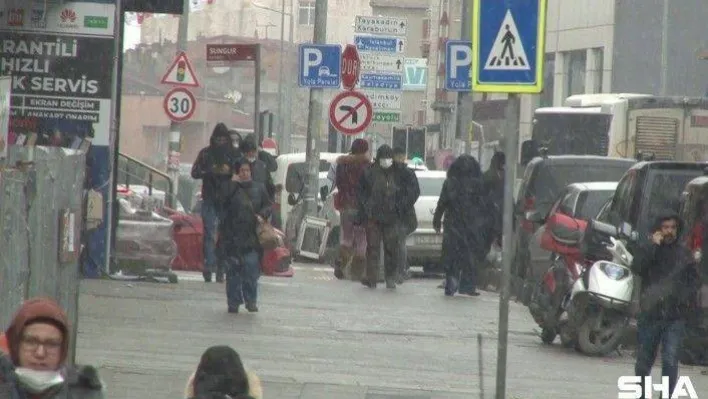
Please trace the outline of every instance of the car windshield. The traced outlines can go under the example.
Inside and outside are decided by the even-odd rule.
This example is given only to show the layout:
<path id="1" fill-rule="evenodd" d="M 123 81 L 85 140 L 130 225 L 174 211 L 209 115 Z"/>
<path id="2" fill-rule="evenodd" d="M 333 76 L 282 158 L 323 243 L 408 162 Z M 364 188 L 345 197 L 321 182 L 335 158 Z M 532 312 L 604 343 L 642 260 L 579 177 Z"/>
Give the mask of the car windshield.
<path id="1" fill-rule="evenodd" d="M 559 164 L 555 163 L 548 166 L 540 166 L 538 174 L 535 179 L 532 193 L 537 199 L 538 203 L 551 203 L 559 194 L 563 188 L 570 184 L 575 183 L 593 181 L 601 182 L 604 181 L 619 181 L 628 169 L 632 166 L 632 162 L 622 163 L 602 163 L 598 162 L 593 164 L 583 163 L 575 163 Z"/>
<path id="2" fill-rule="evenodd" d="M 610 197 L 614 194 L 614 190 L 597 190 L 595 191 L 586 191 L 582 192 L 579 199 L 578 208 L 576 212 L 576 217 L 580 219 L 588 220 L 597 216 L 601 209 L 607 202 Z"/>
<path id="3" fill-rule="evenodd" d="M 445 180 L 444 176 L 438 177 L 424 177 L 418 176 L 418 181 L 419 183 L 421 196 L 439 196 L 442 189 L 443 184 Z"/>

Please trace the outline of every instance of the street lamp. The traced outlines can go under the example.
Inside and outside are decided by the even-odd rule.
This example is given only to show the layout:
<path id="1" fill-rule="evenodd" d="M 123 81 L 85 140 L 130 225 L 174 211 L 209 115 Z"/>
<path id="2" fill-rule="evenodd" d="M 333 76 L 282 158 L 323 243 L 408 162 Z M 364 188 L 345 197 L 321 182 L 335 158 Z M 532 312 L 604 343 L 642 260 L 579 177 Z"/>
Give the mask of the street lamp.
<path id="1" fill-rule="evenodd" d="M 251 3 L 254 7 L 278 13 L 281 15 L 280 53 L 279 68 L 278 99 L 278 124 L 280 139 L 287 142 L 281 144 L 281 148 L 289 149 L 289 136 L 287 140 L 283 140 L 286 135 L 284 134 L 285 126 L 285 121 L 283 117 L 283 102 L 284 65 L 285 51 L 284 47 L 285 23 L 285 15 L 289 16 L 289 42 L 293 43 L 293 14 L 285 12 L 285 0 L 281 0 L 281 10 L 277 10 L 260 4 L 252 0 Z"/>

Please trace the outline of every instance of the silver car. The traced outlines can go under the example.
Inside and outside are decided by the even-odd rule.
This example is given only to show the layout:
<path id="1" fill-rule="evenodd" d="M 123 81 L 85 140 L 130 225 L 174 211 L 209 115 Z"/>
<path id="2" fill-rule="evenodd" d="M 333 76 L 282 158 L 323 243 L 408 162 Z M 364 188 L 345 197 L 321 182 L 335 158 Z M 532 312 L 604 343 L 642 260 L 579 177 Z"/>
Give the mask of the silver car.
<path id="1" fill-rule="evenodd" d="M 417 170 L 415 171 L 420 187 L 420 196 L 415 205 L 415 209 L 418 222 L 418 227 L 406 240 L 409 264 L 415 266 L 423 266 L 424 271 L 435 271 L 439 268 L 442 252 L 442 234 L 436 234 L 433 228 L 433 219 L 434 213 L 446 175 L 446 171 L 437 171 Z"/>

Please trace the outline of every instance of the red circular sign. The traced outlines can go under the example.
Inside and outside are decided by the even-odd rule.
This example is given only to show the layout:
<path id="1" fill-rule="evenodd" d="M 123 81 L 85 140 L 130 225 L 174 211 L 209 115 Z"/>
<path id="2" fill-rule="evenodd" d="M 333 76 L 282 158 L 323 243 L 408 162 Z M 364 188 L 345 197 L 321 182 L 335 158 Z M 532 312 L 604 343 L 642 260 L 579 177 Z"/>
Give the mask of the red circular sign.
<path id="1" fill-rule="evenodd" d="M 196 99 L 190 91 L 182 87 L 178 87 L 173 89 L 164 96 L 163 107 L 165 112 L 170 119 L 175 122 L 184 122 L 192 117 L 196 109 Z"/>
<path id="2" fill-rule="evenodd" d="M 342 52 L 341 67 L 341 79 L 343 87 L 348 90 L 353 90 L 359 80 L 361 62 L 358 51 L 355 45 L 349 43 Z"/>
<path id="3" fill-rule="evenodd" d="M 355 135 L 363 132 L 370 124 L 373 118 L 373 108 L 371 103 L 365 95 L 356 91 L 344 91 L 339 94 L 332 100 L 329 110 L 329 115 L 330 121 L 335 129 L 346 135 Z"/>
<path id="4" fill-rule="evenodd" d="M 262 147 L 264 149 L 273 149 L 273 150 L 277 149 L 277 144 L 275 140 L 271 138 L 265 138 L 264 140 L 263 138 Z"/>

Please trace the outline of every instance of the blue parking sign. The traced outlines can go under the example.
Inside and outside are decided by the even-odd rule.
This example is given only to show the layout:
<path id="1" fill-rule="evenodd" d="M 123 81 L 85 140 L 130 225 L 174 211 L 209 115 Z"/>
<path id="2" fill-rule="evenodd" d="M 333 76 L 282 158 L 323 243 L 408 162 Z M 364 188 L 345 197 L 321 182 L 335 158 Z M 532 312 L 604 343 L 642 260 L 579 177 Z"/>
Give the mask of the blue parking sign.
<path id="1" fill-rule="evenodd" d="M 445 65 L 446 69 L 445 80 L 445 90 L 452 91 L 469 92 L 472 86 L 471 79 L 472 48 L 471 41 L 455 40 L 448 40 L 446 44 L 446 56 Z"/>
<path id="2" fill-rule="evenodd" d="M 340 76 L 342 49 L 341 45 L 321 44 L 300 44 L 298 51 L 298 70 L 299 76 L 298 81 L 300 87 L 317 88 L 340 88 L 341 78 Z"/>

